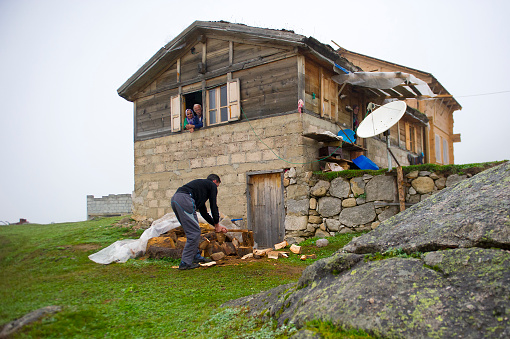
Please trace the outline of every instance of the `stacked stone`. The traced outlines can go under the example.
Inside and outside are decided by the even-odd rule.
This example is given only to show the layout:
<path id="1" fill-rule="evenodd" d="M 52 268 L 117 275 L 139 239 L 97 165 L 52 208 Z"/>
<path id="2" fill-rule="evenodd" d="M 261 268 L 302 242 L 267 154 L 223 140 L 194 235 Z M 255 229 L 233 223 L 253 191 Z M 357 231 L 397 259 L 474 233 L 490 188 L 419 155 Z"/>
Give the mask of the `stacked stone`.
<path id="1" fill-rule="evenodd" d="M 374 176 L 366 174 L 349 180 L 339 177 L 331 181 L 317 180 L 313 178 L 311 172 L 305 172 L 300 176 L 295 169 L 291 168 L 284 176 L 284 185 L 286 189 L 286 218 L 285 222 L 286 240 L 290 243 L 298 243 L 307 238 L 331 236 L 340 233 L 346 233 L 374 229 L 383 221 L 393 216 L 399 212 L 397 189 L 395 177 L 384 175 Z M 448 177 L 425 171 L 415 171 L 407 175 L 406 203 L 417 203 L 443 188 L 451 186 L 467 177 L 467 175 L 460 176 L 455 174 Z"/>
<path id="2" fill-rule="evenodd" d="M 417 203 L 427 198 L 436 192 L 445 188 L 446 187 L 450 187 L 463 180 L 472 176 L 470 175 L 461 175 L 455 174 L 447 176 L 440 174 L 439 175 L 433 172 L 425 171 L 413 171 L 406 175 L 407 180 L 410 184 L 407 189 L 406 202 L 413 203 Z"/>

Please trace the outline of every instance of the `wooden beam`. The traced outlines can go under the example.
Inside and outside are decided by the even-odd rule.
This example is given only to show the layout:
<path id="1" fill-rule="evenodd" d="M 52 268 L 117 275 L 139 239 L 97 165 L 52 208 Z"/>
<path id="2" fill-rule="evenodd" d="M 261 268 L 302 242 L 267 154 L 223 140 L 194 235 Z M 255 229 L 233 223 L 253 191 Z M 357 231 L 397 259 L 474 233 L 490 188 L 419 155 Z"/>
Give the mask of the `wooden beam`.
<path id="1" fill-rule="evenodd" d="M 401 166 L 397 166 L 397 180 L 398 190 L 399 202 L 400 212 L 404 211 L 405 209 L 405 197 L 404 184 L 403 171 Z"/>

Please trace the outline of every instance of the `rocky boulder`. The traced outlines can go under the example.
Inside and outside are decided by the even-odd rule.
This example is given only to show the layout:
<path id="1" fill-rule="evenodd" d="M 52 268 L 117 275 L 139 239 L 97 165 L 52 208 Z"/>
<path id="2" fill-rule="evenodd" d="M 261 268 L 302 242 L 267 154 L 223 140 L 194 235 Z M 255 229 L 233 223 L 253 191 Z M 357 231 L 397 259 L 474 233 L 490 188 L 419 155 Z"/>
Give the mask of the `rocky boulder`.
<path id="1" fill-rule="evenodd" d="M 510 338 L 510 215 L 510 165 L 506 163 L 463 181 L 384 221 L 374 230 L 354 240 L 331 257 L 322 259 L 307 267 L 297 283 L 285 285 L 265 292 L 228 302 L 225 306 L 246 306 L 253 315 L 262 315 L 273 318 L 281 325 L 291 322 L 300 330 L 293 338 L 303 338 L 309 335 L 304 326 L 308 321 L 319 319 L 330 322 L 339 327 L 361 329 L 377 337 L 388 338 Z M 382 252 L 391 249 L 393 255 L 383 260 L 371 260 L 367 253 Z"/>

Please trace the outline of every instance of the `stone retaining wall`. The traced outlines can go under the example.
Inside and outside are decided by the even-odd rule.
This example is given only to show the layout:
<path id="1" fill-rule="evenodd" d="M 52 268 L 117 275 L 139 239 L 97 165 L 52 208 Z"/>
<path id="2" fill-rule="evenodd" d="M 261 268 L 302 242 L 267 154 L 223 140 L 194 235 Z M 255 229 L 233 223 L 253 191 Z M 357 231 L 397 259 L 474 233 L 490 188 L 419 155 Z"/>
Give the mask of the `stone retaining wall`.
<path id="1" fill-rule="evenodd" d="M 331 181 L 319 180 L 312 176 L 311 172 L 303 173 L 301 178 L 294 168 L 285 173 L 286 201 L 286 240 L 290 243 L 300 242 L 310 237 L 318 236 L 322 237 L 343 233 L 374 229 L 383 221 L 398 213 L 399 211 L 396 177 L 392 175 L 382 175 L 374 176 L 366 174 L 349 180 L 342 178 L 336 178 Z M 406 195 L 406 203 L 416 203 L 432 195 L 440 190 L 453 185 L 472 175 L 469 174 L 460 176 L 456 174 L 450 175 L 438 174 L 425 171 L 415 171 L 405 175 Z M 294 195 L 294 191 L 308 192 L 308 194 Z"/>

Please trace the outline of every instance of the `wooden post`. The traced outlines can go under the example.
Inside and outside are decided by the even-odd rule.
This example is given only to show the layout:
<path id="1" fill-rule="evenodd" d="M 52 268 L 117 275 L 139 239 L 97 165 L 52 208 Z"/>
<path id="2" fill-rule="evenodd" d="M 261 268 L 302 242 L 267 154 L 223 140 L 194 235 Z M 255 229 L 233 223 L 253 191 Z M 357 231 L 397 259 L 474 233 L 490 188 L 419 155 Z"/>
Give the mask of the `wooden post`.
<path id="1" fill-rule="evenodd" d="M 400 207 L 400 212 L 404 211 L 405 209 L 405 195 L 404 186 L 403 171 L 401 166 L 397 166 L 397 180 L 398 192 Z"/>

